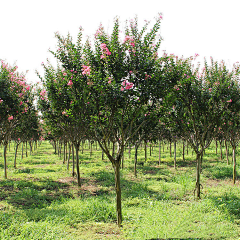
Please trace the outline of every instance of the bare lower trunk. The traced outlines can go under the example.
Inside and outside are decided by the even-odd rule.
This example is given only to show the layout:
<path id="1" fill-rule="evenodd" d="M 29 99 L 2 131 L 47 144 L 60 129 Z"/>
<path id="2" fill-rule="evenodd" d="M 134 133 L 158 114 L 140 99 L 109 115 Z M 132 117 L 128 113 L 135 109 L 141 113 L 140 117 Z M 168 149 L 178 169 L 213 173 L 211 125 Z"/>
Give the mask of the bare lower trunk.
<path id="1" fill-rule="evenodd" d="M 147 143 L 148 142 L 144 141 L 144 145 L 145 159 L 145 163 L 147 160 Z"/>
<path id="2" fill-rule="evenodd" d="M 196 184 L 195 188 L 196 194 L 197 199 L 200 199 L 201 198 L 200 193 L 201 195 L 200 188 L 201 184 L 200 183 L 200 172 L 201 166 L 200 168 L 201 160 L 201 154 L 199 153 L 197 153 L 196 162 L 197 166 L 196 164 Z"/>
<path id="3" fill-rule="evenodd" d="M 15 153 L 14 164 L 14 168 L 16 168 L 16 163 L 17 153 L 18 147 L 20 143 L 17 143 L 15 149 Z"/>
<path id="4" fill-rule="evenodd" d="M 79 164 L 79 152 L 78 154 L 79 150 L 79 144 L 77 143 L 75 144 L 76 154 L 76 162 L 77 176 L 78 186 L 81 187 L 80 173 Z"/>
<path id="5" fill-rule="evenodd" d="M 121 194 L 120 177 L 120 161 L 115 161 L 113 167 L 114 167 L 115 177 L 115 182 L 116 198 L 116 202 L 117 218 L 117 223 L 120 228 L 122 225 L 122 215 L 121 198 Z"/>
<path id="6" fill-rule="evenodd" d="M 229 165 L 229 161 L 228 152 L 227 140 L 225 138 L 225 145 L 226 155 L 227 161 L 227 165 Z"/>
<path id="7" fill-rule="evenodd" d="M 174 142 L 174 167 L 176 170 L 176 139 Z"/>
<path id="8" fill-rule="evenodd" d="M 28 157 L 27 148 L 27 140 L 26 143 L 26 157 Z"/>
<path id="9" fill-rule="evenodd" d="M 135 152 L 134 165 L 134 174 L 136 178 L 137 176 L 137 156 L 138 146 L 136 142 L 135 147 Z"/>
<path id="10" fill-rule="evenodd" d="M 74 178 L 75 174 L 75 165 L 74 152 L 74 146 L 72 143 L 72 175 Z"/>
<path id="11" fill-rule="evenodd" d="M 159 139 L 159 162 L 158 162 L 160 166 L 161 162 L 161 141 Z"/>
<path id="12" fill-rule="evenodd" d="M 7 146 L 9 144 L 5 143 L 4 146 L 4 176 L 6 180 L 7 178 L 7 160 L 6 160 Z"/>
<path id="13" fill-rule="evenodd" d="M 185 142 L 183 140 L 183 143 L 182 148 L 183 146 L 182 151 L 182 157 L 184 162 L 185 160 Z"/>
<path id="14" fill-rule="evenodd" d="M 234 145 L 232 150 L 233 152 L 233 184 L 235 184 L 236 180 L 236 148 Z"/>
<path id="15" fill-rule="evenodd" d="M 172 157 L 171 142 L 171 140 L 169 144 L 170 152 L 170 157 Z"/>
<path id="16" fill-rule="evenodd" d="M 69 165 L 71 152 L 71 146 L 69 142 L 68 158 L 67 163 L 67 170 L 69 170 Z"/>
<path id="17" fill-rule="evenodd" d="M 64 144 L 63 142 L 64 146 L 63 151 L 64 158 L 63 159 L 63 164 L 65 164 L 66 156 L 66 144 L 64 140 Z"/>

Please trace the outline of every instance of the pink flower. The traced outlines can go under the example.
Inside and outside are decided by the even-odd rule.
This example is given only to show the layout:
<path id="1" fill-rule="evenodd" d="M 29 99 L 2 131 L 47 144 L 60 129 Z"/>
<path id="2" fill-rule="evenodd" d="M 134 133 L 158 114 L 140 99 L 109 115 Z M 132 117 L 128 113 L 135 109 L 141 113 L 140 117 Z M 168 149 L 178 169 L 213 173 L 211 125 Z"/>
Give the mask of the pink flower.
<path id="1" fill-rule="evenodd" d="M 108 84 L 111 84 L 111 80 L 110 81 L 109 79 Z"/>
<path id="2" fill-rule="evenodd" d="M 9 117 L 8 118 L 9 121 L 13 120 L 13 116 L 11 116 Z"/>
<path id="3" fill-rule="evenodd" d="M 44 96 L 46 94 L 46 90 L 44 88 L 40 93 L 41 96 Z"/>
<path id="4" fill-rule="evenodd" d="M 0 103 L 4 102 L 2 101 L 4 100 L 0 99 Z"/>
<path id="5" fill-rule="evenodd" d="M 132 88 L 134 84 L 129 82 L 127 82 L 126 85 L 125 89 L 127 90 Z"/>
<path id="6" fill-rule="evenodd" d="M 20 138 L 18 138 L 18 141 L 20 141 Z"/>
<path id="7" fill-rule="evenodd" d="M 72 79 L 71 81 L 70 79 L 67 85 L 69 86 L 73 85 Z"/>
<path id="8" fill-rule="evenodd" d="M 90 70 L 91 72 L 90 66 L 83 65 L 82 68 L 82 74 L 85 75 L 90 75 Z"/>
<path id="9" fill-rule="evenodd" d="M 124 91 L 124 89 L 125 88 L 121 87 L 121 91 Z"/>
<path id="10" fill-rule="evenodd" d="M 232 99 L 231 99 L 226 102 L 232 102 Z"/>
<path id="11" fill-rule="evenodd" d="M 20 106 L 24 103 L 21 101 L 20 104 Z"/>
<path id="12" fill-rule="evenodd" d="M 63 76 L 66 76 L 68 74 L 65 72 L 64 71 Z"/>

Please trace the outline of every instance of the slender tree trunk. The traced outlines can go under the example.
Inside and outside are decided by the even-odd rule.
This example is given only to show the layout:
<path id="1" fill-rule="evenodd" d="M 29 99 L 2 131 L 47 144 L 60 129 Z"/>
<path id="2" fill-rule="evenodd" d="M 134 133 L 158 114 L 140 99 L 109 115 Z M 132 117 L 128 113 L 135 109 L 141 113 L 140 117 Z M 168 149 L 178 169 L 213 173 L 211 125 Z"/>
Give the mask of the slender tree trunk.
<path id="1" fill-rule="evenodd" d="M 165 145 L 163 140 L 162 145 L 162 149 L 164 154 L 164 145 Z"/>
<path id="2" fill-rule="evenodd" d="M 217 149 L 218 147 L 217 140 L 215 140 L 216 146 L 216 156 L 217 154 Z"/>
<path id="3" fill-rule="evenodd" d="M 104 151 L 102 149 L 102 160 L 104 160 Z"/>
<path id="4" fill-rule="evenodd" d="M 227 140 L 225 138 L 225 145 L 226 155 L 227 161 L 227 165 L 229 165 L 229 161 L 228 152 Z"/>
<path id="5" fill-rule="evenodd" d="M 152 143 L 149 143 L 150 147 L 150 150 L 149 155 L 152 156 Z"/>
<path id="6" fill-rule="evenodd" d="M 24 142 L 22 142 L 22 150 L 21 159 L 23 159 L 24 151 Z"/>
<path id="7" fill-rule="evenodd" d="M 114 164 L 115 178 L 115 182 L 116 198 L 116 202 L 117 218 L 117 223 L 120 228 L 122 225 L 122 215 L 121 198 L 121 193 L 120 176 L 120 161 L 115 161 Z"/>
<path id="8" fill-rule="evenodd" d="M 69 165 L 71 152 L 71 146 L 69 141 L 68 146 L 69 144 L 68 155 L 67 166 L 67 170 L 69 170 Z"/>
<path id="9" fill-rule="evenodd" d="M 147 160 L 147 143 L 148 142 L 144 141 L 144 145 L 145 159 L 145 163 Z"/>
<path id="10" fill-rule="evenodd" d="M 93 144 L 91 140 L 90 145 L 90 157 L 92 157 L 92 146 Z"/>
<path id="11" fill-rule="evenodd" d="M 79 143 L 77 143 L 75 144 L 76 154 L 76 161 L 77 175 L 78 186 L 81 187 L 80 173 L 79 164 Z"/>
<path id="12" fill-rule="evenodd" d="M 234 145 L 232 146 L 233 156 L 233 184 L 235 184 L 236 180 L 236 146 Z"/>
<path id="13" fill-rule="evenodd" d="M 158 163 L 160 166 L 161 162 L 161 140 L 159 140 L 159 159 Z"/>
<path id="14" fill-rule="evenodd" d="M 195 188 L 197 199 L 200 199 L 201 198 L 200 193 L 201 195 L 200 188 L 201 184 L 200 183 L 200 174 L 201 166 L 200 168 L 201 162 L 201 154 L 199 153 L 197 153 L 196 162 L 197 166 L 196 167 L 196 186 Z"/>
<path id="15" fill-rule="evenodd" d="M 8 143 L 6 142 L 4 145 L 4 176 L 6 180 L 7 178 L 7 161 L 6 156 Z"/>
<path id="16" fill-rule="evenodd" d="M 139 146 L 136 142 L 135 145 L 135 150 L 134 165 L 134 176 L 137 177 L 137 161 L 138 147 Z"/>
<path id="17" fill-rule="evenodd" d="M 171 140 L 169 145 L 170 149 L 170 157 L 172 157 L 171 142 Z"/>
<path id="18" fill-rule="evenodd" d="M 183 146 L 182 151 L 182 156 L 184 162 L 185 160 L 185 143 L 183 139 L 183 143 L 182 148 Z"/>
<path id="19" fill-rule="evenodd" d="M 176 170 L 176 138 L 174 141 L 174 167 Z"/>
<path id="20" fill-rule="evenodd" d="M 64 141 L 63 145 L 64 143 L 63 153 L 64 157 L 63 160 L 63 164 L 65 164 L 66 156 L 66 142 Z"/>
<path id="21" fill-rule="evenodd" d="M 18 147 L 20 143 L 16 143 L 15 152 L 14 164 L 14 168 L 16 168 L 16 163 L 17 153 Z"/>
<path id="22" fill-rule="evenodd" d="M 220 147 L 220 159 L 222 162 L 223 157 L 222 152 L 222 140 L 219 141 Z"/>
<path id="23" fill-rule="evenodd" d="M 74 152 L 74 146 L 72 142 L 72 175 L 74 178 L 75 174 L 75 165 Z"/>
<path id="24" fill-rule="evenodd" d="M 26 157 L 28 157 L 27 148 L 27 140 L 26 143 Z"/>

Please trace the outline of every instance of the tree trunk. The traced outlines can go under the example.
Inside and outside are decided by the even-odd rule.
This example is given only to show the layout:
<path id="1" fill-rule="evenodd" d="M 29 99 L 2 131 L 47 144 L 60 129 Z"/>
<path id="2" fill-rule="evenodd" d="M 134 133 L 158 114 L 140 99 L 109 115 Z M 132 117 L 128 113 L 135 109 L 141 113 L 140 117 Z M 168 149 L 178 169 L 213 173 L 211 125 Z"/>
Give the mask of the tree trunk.
<path id="1" fill-rule="evenodd" d="M 129 142 L 129 159 L 131 159 L 131 144 Z"/>
<path id="2" fill-rule="evenodd" d="M 196 170 L 196 186 L 195 188 L 197 199 L 200 199 L 201 198 L 200 193 L 201 195 L 200 188 L 201 184 L 200 183 L 200 174 L 201 166 L 200 168 L 201 162 L 201 154 L 199 153 L 197 153 L 196 160 L 196 165 L 197 163 Z"/>
<path id="3" fill-rule="evenodd" d="M 227 161 L 227 165 L 229 165 L 229 161 L 228 152 L 227 140 L 225 138 L 225 143 L 226 155 Z"/>
<path id="4" fill-rule="evenodd" d="M 217 156 L 217 151 L 218 145 L 217 144 L 217 140 L 215 140 L 216 146 L 216 154 Z"/>
<path id="5" fill-rule="evenodd" d="M 27 140 L 26 143 L 26 157 L 28 157 L 27 148 Z"/>
<path id="6" fill-rule="evenodd" d="M 145 163 L 147 160 L 147 143 L 148 142 L 144 141 L 144 145 L 145 159 Z"/>
<path id="7" fill-rule="evenodd" d="M 149 143 L 150 147 L 150 150 L 149 155 L 152 156 L 152 143 Z"/>
<path id="8" fill-rule="evenodd" d="M 170 149 L 170 157 L 172 157 L 171 142 L 170 140 L 170 147 L 169 145 Z"/>
<path id="9" fill-rule="evenodd" d="M 71 147 L 70 143 L 68 143 L 69 145 L 68 155 L 67 166 L 67 170 L 69 170 L 69 165 L 71 152 Z"/>
<path id="10" fill-rule="evenodd" d="M 102 160 L 104 160 L 104 151 L 102 149 Z"/>
<path id="11" fill-rule="evenodd" d="M 24 151 L 24 142 L 22 142 L 22 152 L 21 159 L 23 159 Z"/>
<path id="12" fill-rule="evenodd" d="M 183 146 L 182 151 L 182 156 L 184 162 L 185 160 L 185 143 L 183 139 L 183 143 L 182 148 Z"/>
<path id="13" fill-rule="evenodd" d="M 72 176 L 74 177 L 75 176 L 75 172 L 73 171 L 75 171 L 75 167 L 74 154 L 74 146 L 72 143 Z"/>
<path id="14" fill-rule="evenodd" d="M 116 198 L 116 202 L 117 218 L 117 223 L 120 228 L 122 225 L 122 215 L 121 198 L 121 193 L 120 176 L 120 165 L 121 161 L 115 161 L 114 164 L 115 178 L 115 182 Z"/>
<path id="15" fill-rule="evenodd" d="M 64 157 L 63 160 L 63 164 L 65 164 L 66 156 L 66 142 L 64 141 L 63 145 L 64 143 L 63 153 Z"/>
<path id="16" fill-rule="evenodd" d="M 123 148 L 122 158 L 122 162 L 121 160 L 122 166 L 122 170 L 124 167 L 124 150 Z"/>
<path id="17" fill-rule="evenodd" d="M 76 161 L 77 175 L 78 186 L 81 187 L 80 173 L 79 164 L 79 152 L 78 154 L 79 150 L 79 143 L 75 143 L 76 155 Z"/>
<path id="18" fill-rule="evenodd" d="M 16 168 L 16 163 L 17 153 L 18 147 L 20 143 L 16 143 L 15 152 L 14 164 L 14 168 Z"/>
<path id="19" fill-rule="evenodd" d="M 174 140 L 174 167 L 176 170 L 176 140 Z"/>
<path id="20" fill-rule="evenodd" d="M 158 162 L 160 166 L 161 163 L 161 141 L 159 139 L 159 161 Z"/>
<path id="21" fill-rule="evenodd" d="M 233 184 L 235 184 L 236 180 L 236 146 L 232 146 L 233 158 Z"/>
<path id="22" fill-rule="evenodd" d="M 6 180 L 7 178 L 7 163 L 6 156 L 8 143 L 5 143 L 4 146 L 4 176 Z"/>
<path id="23" fill-rule="evenodd" d="M 134 176 L 137 177 L 137 156 L 138 146 L 139 146 L 136 142 L 135 145 L 135 152 L 134 165 Z"/>
<path id="24" fill-rule="evenodd" d="M 222 153 L 222 140 L 219 141 L 220 145 L 220 160 L 222 161 L 223 158 Z"/>

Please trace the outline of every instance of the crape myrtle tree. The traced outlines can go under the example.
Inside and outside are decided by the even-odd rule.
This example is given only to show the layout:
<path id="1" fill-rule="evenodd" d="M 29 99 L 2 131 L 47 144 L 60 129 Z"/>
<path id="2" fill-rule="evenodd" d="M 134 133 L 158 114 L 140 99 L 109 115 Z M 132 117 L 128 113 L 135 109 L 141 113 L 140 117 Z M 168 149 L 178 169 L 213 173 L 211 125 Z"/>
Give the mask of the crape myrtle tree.
<path id="1" fill-rule="evenodd" d="M 231 143 L 232 148 L 233 156 L 233 184 L 235 184 L 236 178 L 236 149 L 239 143 L 240 135 L 240 95 L 239 80 L 237 72 L 238 74 L 239 67 L 238 65 L 234 65 L 234 67 L 233 71 L 229 74 L 233 79 L 230 83 L 227 90 L 226 100 L 225 101 L 227 106 L 226 110 L 223 115 L 222 118 L 221 126 L 219 128 L 219 134 L 220 134 L 227 139 L 226 140 Z"/>
<path id="2" fill-rule="evenodd" d="M 4 175 L 7 179 L 7 167 L 6 154 L 8 142 L 11 140 L 11 135 L 13 130 L 17 125 L 21 123 L 21 117 L 29 111 L 28 101 L 28 97 L 32 88 L 26 83 L 25 76 L 17 72 L 17 66 L 12 67 L 3 61 L 1 61 L 0 72 L 0 132 L 0 143 L 4 145 Z"/>
<path id="3" fill-rule="evenodd" d="M 63 38 L 57 34 L 59 41 L 59 47 L 56 53 L 52 52 L 59 61 L 67 74 L 64 80 L 69 87 L 73 96 L 77 92 L 81 92 L 81 97 L 76 97 L 75 102 L 79 101 L 80 106 L 86 109 L 85 115 L 89 116 L 88 123 L 92 138 L 96 140 L 112 164 L 114 170 L 115 176 L 116 204 L 117 208 L 117 222 L 120 227 L 122 220 L 121 195 L 120 178 L 120 166 L 124 148 L 128 142 L 146 122 L 147 116 L 155 107 L 164 92 L 166 86 L 162 63 L 158 56 L 157 52 L 160 46 L 161 40 L 158 34 L 162 17 L 163 16 L 159 15 L 152 29 L 147 32 L 149 22 L 147 22 L 139 32 L 137 18 L 127 23 L 124 34 L 124 39 L 121 41 L 118 18 L 114 22 L 114 26 L 112 34 L 108 36 L 101 24 L 95 35 L 93 47 L 88 39 L 83 46 L 79 37 L 76 44 L 73 43 L 71 37 Z M 117 142 L 117 149 L 113 155 L 108 143 L 111 140 Z M 144 116 L 138 124 L 135 124 L 136 119 L 142 116 Z M 79 36 L 82 36 L 82 29 L 80 29 Z M 67 114 L 72 113 L 67 108 Z M 170 80 L 167 85 L 171 86 Z"/>
<path id="4" fill-rule="evenodd" d="M 219 63 L 212 60 L 209 66 L 205 60 L 205 63 L 202 72 L 199 71 L 199 66 L 194 69 L 192 63 L 193 57 L 186 59 L 179 59 L 176 57 L 172 57 L 172 68 L 168 73 L 178 76 L 179 82 L 174 86 L 174 90 L 168 97 L 168 105 L 171 109 L 168 109 L 168 124 L 174 124 L 179 133 L 191 146 L 196 154 L 196 185 L 195 189 L 197 198 L 200 199 L 200 182 L 201 158 L 205 149 L 209 146 L 216 134 L 221 124 L 222 117 L 226 112 L 229 107 L 229 102 L 232 97 L 231 88 L 233 79 L 238 73 L 238 67 L 235 67 L 233 71 L 228 71 L 224 63 L 224 62 Z"/>

